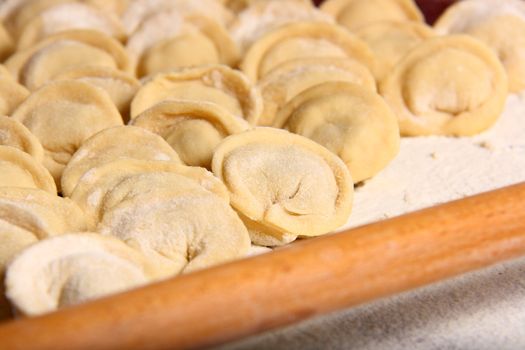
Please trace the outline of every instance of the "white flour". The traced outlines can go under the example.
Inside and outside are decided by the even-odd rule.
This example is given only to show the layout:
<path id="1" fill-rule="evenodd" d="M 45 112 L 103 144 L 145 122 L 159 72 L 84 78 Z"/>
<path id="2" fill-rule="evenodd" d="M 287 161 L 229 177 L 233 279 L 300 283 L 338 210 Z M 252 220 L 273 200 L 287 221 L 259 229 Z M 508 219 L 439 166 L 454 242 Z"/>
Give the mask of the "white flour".
<path id="1" fill-rule="evenodd" d="M 300 21 L 319 21 L 333 23 L 333 18 L 323 12 L 297 1 L 290 1 L 282 0 L 278 1 L 260 2 L 255 4 L 241 12 L 236 20 L 230 28 L 230 32 L 233 38 L 240 48 L 244 51 L 259 38 L 272 30 L 289 23 Z"/>
<path id="2" fill-rule="evenodd" d="M 504 113 L 492 128 L 480 135 L 462 138 L 437 137 L 403 138 L 399 154 L 389 166 L 362 186 L 356 189 L 353 212 L 347 224 L 338 231 L 364 224 L 396 216 L 440 203 L 447 202 L 467 196 L 525 181 L 525 93 L 509 96 Z"/>
<path id="3" fill-rule="evenodd" d="M 65 3 L 50 8 L 40 14 L 43 24 L 45 35 L 48 35 L 71 29 L 93 29 L 101 31 L 109 35 L 118 35 L 117 21 L 112 22 L 109 16 L 103 12 L 97 9 L 81 3 Z"/>

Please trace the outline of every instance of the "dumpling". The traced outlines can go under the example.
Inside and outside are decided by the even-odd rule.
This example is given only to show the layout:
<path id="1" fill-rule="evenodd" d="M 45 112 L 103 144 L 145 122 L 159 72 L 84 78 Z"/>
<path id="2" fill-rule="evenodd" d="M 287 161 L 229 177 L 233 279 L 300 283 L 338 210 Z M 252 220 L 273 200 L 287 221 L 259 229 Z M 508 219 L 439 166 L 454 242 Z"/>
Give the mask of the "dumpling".
<path id="1" fill-rule="evenodd" d="M 189 178 L 183 179 L 177 174 L 150 173 L 129 177 L 114 187 L 106 197 L 106 209 L 99 227 L 100 233 L 115 236 L 141 251 L 150 261 L 164 270 L 168 276 L 197 270 L 246 256 L 250 246 L 250 240 L 246 227 L 227 201 L 213 193 L 208 191 Z"/>
<path id="2" fill-rule="evenodd" d="M 38 189 L 3 187 L 0 190 L 0 291 L 4 289 L 4 274 L 7 263 L 25 248 L 35 243 L 39 240 L 62 234 L 71 230 L 86 230 L 88 226 L 80 209 L 71 201 Z M 3 300 L 0 300 L 0 319 L 10 315 L 10 311 L 7 305 L 3 305 Z"/>
<path id="3" fill-rule="evenodd" d="M 142 254 L 136 251 L 121 241 L 112 237 L 107 237 L 94 233 L 83 232 L 64 235 L 41 241 L 24 250 L 9 264 L 6 275 L 6 294 L 10 302 L 18 312 L 24 315 L 37 315 L 53 311 L 60 308 L 73 305 L 140 286 L 152 281 L 156 278 L 155 271 Z"/>
<path id="4" fill-rule="evenodd" d="M 26 26 L 39 14 L 46 11 L 48 9 L 64 3 L 72 2 L 75 0 L 7 0 L 5 6 L 5 13 L 3 13 L 3 21 L 7 28 L 14 38 L 19 38 Z"/>
<path id="5" fill-rule="evenodd" d="M 115 15 L 120 19 L 125 11 L 135 0 L 82 0 L 86 3 L 94 6 L 104 11 L 109 12 Z"/>
<path id="6" fill-rule="evenodd" d="M 116 68 L 112 56 L 96 48 L 80 43 L 61 41 L 48 46 L 33 56 L 24 67 L 20 77 L 23 84 L 31 90 L 35 90 L 46 83 L 52 80 L 54 76 L 62 72 L 64 68 L 72 68 L 90 63 L 96 66 L 100 66 L 112 68 Z"/>
<path id="7" fill-rule="evenodd" d="M 0 187 L 0 219 L 12 225 L 29 232 L 35 235 L 39 240 L 63 234 L 68 232 L 88 230 L 92 228 L 87 221 L 83 212 L 74 202 L 69 199 L 60 197 L 40 189 L 8 187 Z"/>
<path id="8" fill-rule="evenodd" d="M 125 122 L 129 121 L 130 107 L 131 102 L 136 93 L 141 86 L 139 81 L 131 75 L 125 72 L 112 68 L 97 66 L 81 66 L 63 72 L 54 77 L 53 80 L 77 80 L 88 83 L 92 85 L 103 89 L 108 94 L 119 111 Z"/>
<path id="9" fill-rule="evenodd" d="M 97 224 L 100 220 L 104 211 L 104 202 L 106 194 L 114 188 L 119 183 L 129 177 L 136 175 L 148 173 L 174 173 L 192 179 L 206 190 L 215 194 L 224 200 L 229 202 L 229 196 L 223 184 L 209 172 L 202 168 L 185 166 L 176 162 L 168 161 L 150 161 L 134 159 L 120 159 L 108 163 L 102 164 L 89 170 L 80 177 L 71 197 L 83 210 L 88 220 L 92 223 Z"/>
<path id="10" fill-rule="evenodd" d="M 0 61 L 4 61 L 14 50 L 15 49 L 15 45 L 10 35 L 5 28 L 4 26 L 0 21 Z"/>
<path id="11" fill-rule="evenodd" d="M 14 147 L 6 146 L 0 146 L 0 187 L 17 187 L 41 189 L 53 194 L 57 194 L 57 189 L 53 178 L 47 169 L 28 154 Z"/>
<path id="12" fill-rule="evenodd" d="M 500 0 L 496 1 L 488 0 L 464 0 L 449 6 L 446 10 L 438 19 L 434 25 L 437 32 L 441 34 L 460 33 L 467 31 L 468 29 L 494 17 L 505 16 L 516 16 L 525 19 L 525 4 L 520 0 Z"/>
<path id="13" fill-rule="evenodd" d="M 143 84 L 135 96 L 131 104 L 131 117 L 134 118 L 147 109 L 162 101 L 171 99 L 213 103 L 219 105 L 238 118 L 244 119 L 254 126 L 262 111 L 262 100 L 259 92 L 242 73 L 223 65 L 209 65 L 199 67 L 187 68 L 165 73 L 157 74 Z"/>
<path id="14" fill-rule="evenodd" d="M 0 218 L 0 277 L 2 281 L 0 287 L 3 293 L 3 282 L 5 270 L 7 265 L 10 260 L 28 246 L 37 242 L 38 238 L 31 232 L 10 223 Z M 0 319 L 2 319 L 9 314 L 9 310 L 5 310 L 0 300 Z"/>
<path id="15" fill-rule="evenodd" d="M 474 1 L 468 0 L 459 2 L 451 6 L 438 20 L 435 25 L 436 31 L 442 34 L 461 33 L 469 34 L 482 41 L 495 51 L 506 70 L 509 81 L 509 90 L 514 93 L 525 89 L 525 3 L 518 0 L 510 0 L 492 1 L 482 0 Z"/>
<path id="16" fill-rule="evenodd" d="M 12 317 L 12 311 L 9 304 L 5 298 L 5 291 L 4 284 L 5 270 L 7 265 L 10 260 L 28 246 L 38 241 L 34 234 L 0 219 L 0 294 L 1 292 L 0 301 L 0 321 L 6 320 Z"/>
<path id="17" fill-rule="evenodd" d="M 4 63 L 13 76 L 17 78 L 20 82 L 31 90 L 34 90 L 64 71 L 86 65 L 108 67 L 131 72 L 131 66 L 128 56 L 119 42 L 99 32 L 90 30 L 73 30 L 55 34 L 45 39 L 36 45 L 16 53 Z"/>
<path id="18" fill-rule="evenodd" d="M 410 21 L 423 22 L 423 17 L 416 4 L 413 0 L 327 0 L 321 5 L 321 9 L 327 13 L 332 15 L 336 20 L 340 24 L 351 30 L 355 30 L 368 24 L 386 21 L 394 21 L 401 22 Z"/>
<path id="19" fill-rule="evenodd" d="M 424 41 L 406 55 L 380 85 L 380 92 L 398 117 L 401 133 L 408 136 L 437 134 L 442 135 L 465 136 L 476 134 L 490 127 L 499 117 L 504 107 L 508 89 L 507 78 L 503 67 L 493 52 L 481 42 L 465 35 L 456 35 L 428 39 Z"/>
<path id="20" fill-rule="evenodd" d="M 282 26 L 268 33 L 260 38 L 250 47 L 241 63 L 240 67 L 250 80 L 256 82 L 278 65 L 291 60 L 297 59 L 317 57 L 342 58 L 351 58 L 357 60 L 372 71 L 376 68 L 373 55 L 369 48 L 358 38 L 344 29 L 336 25 L 322 22 L 297 22 Z"/>
<path id="21" fill-rule="evenodd" d="M 6 22 L 8 18 L 12 17 L 15 13 L 25 2 L 29 1 L 31 0 L 6 0 L 1 3 L 0 4 L 0 18 L 4 23 Z"/>
<path id="22" fill-rule="evenodd" d="M 64 170 L 61 180 L 62 193 L 66 196 L 70 196 L 82 175 L 94 167 L 120 159 L 160 160 L 181 163 L 178 154 L 160 137 L 144 129 L 133 126 L 118 126 L 102 130 L 95 134 L 82 143 L 80 147 L 72 156 Z"/>
<path id="23" fill-rule="evenodd" d="M 10 76 L 0 75 L 0 115 L 11 115 L 12 112 L 29 96 L 30 92 L 23 86 L 19 84 Z"/>
<path id="24" fill-rule="evenodd" d="M 39 163 L 43 162 L 44 151 L 42 146 L 37 138 L 21 123 L 11 118 L 3 116 L 0 116 L 0 145 L 14 147 L 30 155 Z"/>
<path id="25" fill-rule="evenodd" d="M 222 108 L 211 103 L 204 102 L 174 101 L 161 102 L 143 112 L 132 121 L 132 125 L 139 126 L 162 136 L 173 148 L 181 158 L 184 163 L 192 166 L 211 167 L 211 160 L 215 147 L 227 136 L 244 131 L 250 128 L 249 124 L 243 120 L 232 115 Z"/>
<path id="26" fill-rule="evenodd" d="M 47 37 L 56 33 L 74 29 L 90 29 L 99 31 L 122 41 L 125 39 L 124 29 L 122 25 L 119 21 L 113 14 L 105 12 L 87 4 L 74 2 L 66 2 L 52 6 L 39 13 L 28 22 L 23 28 L 17 41 L 17 48 L 18 50 L 30 47 Z"/>
<path id="27" fill-rule="evenodd" d="M 230 33 L 242 52 L 245 52 L 253 42 L 266 33 L 285 24 L 298 21 L 318 21 L 333 22 L 332 17 L 324 13 L 313 7 L 311 2 L 305 1 L 289 0 L 267 1 L 255 1 L 243 10 L 234 21 L 229 28 Z"/>
<path id="28" fill-rule="evenodd" d="M 397 118 L 384 101 L 377 93 L 363 88 L 354 84 L 343 82 L 329 82 L 312 87 L 299 94 L 284 106 L 277 115 L 274 125 L 292 132 L 312 139 L 337 155 L 344 161 L 350 171 L 354 184 L 372 177 L 385 167 L 398 154 L 400 139 Z"/>
<path id="29" fill-rule="evenodd" d="M 3 280 L 5 269 L 9 261 L 26 247 L 38 241 L 38 238 L 33 233 L 18 226 L 12 224 L 4 219 L 0 219 L 0 276 Z M 0 316 L 4 313 L 0 312 Z"/>
<path id="30" fill-rule="evenodd" d="M 377 80 L 380 81 L 389 73 L 401 58 L 411 49 L 416 46 L 425 39 L 435 36 L 434 30 L 422 23 L 414 22 L 401 22 L 385 21 L 363 26 L 355 34 L 370 46 L 377 60 L 377 65 L 375 73 Z"/>
<path id="31" fill-rule="evenodd" d="M 518 92 L 525 89 L 525 20 L 515 16 L 499 16 L 490 19 L 467 30 L 466 33 L 482 41 L 494 50 L 506 70 L 509 81 L 509 90 L 512 92 Z"/>
<path id="32" fill-rule="evenodd" d="M 358 62 L 347 58 L 307 58 L 289 61 L 279 65 L 268 73 L 265 77 L 260 80 L 257 84 L 263 98 L 264 108 L 257 125 L 266 126 L 271 126 L 278 111 L 289 101 L 303 91 L 313 86 L 331 81 L 346 81 L 354 83 L 372 91 L 376 91 L 376 86 L 374 78 L 369 70 L 364 66 Z"/>
<path id="33" fill-rule="evenodd" d="M 2 64 L 0 64 L 0 77 L 3 78 L 13 78 L 13 77 L 7 68 Z"/>
<path id="34" fill-rule="evenodd" d="M 17 38 L 21 36 L 26 28 L 30 25 L 33 19 L 39 18 L 42 13 L 53 13 L 53 15 L 45 17 L 47 24 L 57 25 L 56 20 L 66 27 L 71 25 L 75 28 L 89 28 L 98 30 L 103 32 L 107 31 L 110 36 L 113 31 L 119 38 L 122 34 L 122 27 L 119 22 L 120 15 L 129 4 L 131 0 L 4 0 L 0 7 L 0 17 L 4 22 L 8 28 Z M 65 18 L 63 13 L 57 13 L 56 8 L 63 8 L 65 12 L 75 19 L 77 23 L 72 23 Z M 73 6 L 62 6 L 62 5 L 78 4 L 82 5 L 81 7 Z M 103 10 L 102 15 L 105 18 L 100 18 L 101 14 L 97 9 Z"/>
<path id="35" fill-rule="evenodd" d="M 32 94 L 17 108 L 12 117 L 26 126 L 39 140 L 44 148 L 45 152 L 43 164 L 52 173 L 58 188 L 63 170 L 73 154 L 87 138 L 101 130 L 114 126 L 122 125 L 122 118 L 108 95 L 103 91 L 86 83 L 70 80 L 49 83 Z"/>
<path id="36" fill-rule="evenodd" d="M 266 2 L 270 2 L 281 3 L 283 0 L 219 0 L 223 5 L 234 13 L 238 15 L 244 10 L 250 6 L 254 6 L 259 3 Z M 312 0 L 294 0 L 294 2 L 312 6 Z"/>
<path id="37" fill-rule="evenodd" d="M 278 245 L 289 242 L 298 236 L 315 236 L 327 233 L 344 224 L 349 217 L 352 205 L 353 185 L 349 171 L 341 159 L 320 145 L 304 137 L 273 128 L 256 128 L 256 129 L 228 137 L 217 147 L 212 160 L 213 173 L 224 182 L 230 194 L 232 206 L 239 212 L 250 232 L 252 242 L 257 245 Z"/>
<path id="38" fill-rule="evenodd" d="M 196 14 L 209 17 L 216 20 L 225 27 L 230 23 L 233 18 L 233 14 L 222 5 L 219 1 L 213 0 L 193 0 L 189 1 L 185 0 L 133 0 L 122 15 L 122 22 L 126 29 L 128 34 L 134 33 L 142 24 L 147 19 L 159 13 L 172 11 L 180 13 L 181 15 Z"/>
<path id="39" fill-rule="evenodd" d="M 238 49 L 225 28 L 209 17 L 198 15 L 181 15 L 176 9 L 166 12 L 160 12 L 148 18 L 130 37 L 127 43 L 126 48 L 131 57 L 136 74 L 140 77 L 172 69 L 218 63 L 233 65 L 238 62 Z"/>

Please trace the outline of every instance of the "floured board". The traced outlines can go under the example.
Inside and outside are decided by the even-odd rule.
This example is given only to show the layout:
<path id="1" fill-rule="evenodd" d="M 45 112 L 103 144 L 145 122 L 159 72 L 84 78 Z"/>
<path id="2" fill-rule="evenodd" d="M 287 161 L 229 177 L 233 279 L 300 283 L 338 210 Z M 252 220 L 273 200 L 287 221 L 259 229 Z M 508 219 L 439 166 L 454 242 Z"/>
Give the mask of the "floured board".
<path id="1" fill-rule="evenodd" d="M 347 223 L 339 231 L 403 214 L 434 205 L 447 202 L 490 190 L 525 181 L 525 93 L 518 95 L 510 95 L 507 100 L 505 111 L 495 125 L 487 131 L 474 137 L 455 138 L 438 136 L 402 138 L 400 152 L 388 167 L 356 190 L 353 212 Z"/>

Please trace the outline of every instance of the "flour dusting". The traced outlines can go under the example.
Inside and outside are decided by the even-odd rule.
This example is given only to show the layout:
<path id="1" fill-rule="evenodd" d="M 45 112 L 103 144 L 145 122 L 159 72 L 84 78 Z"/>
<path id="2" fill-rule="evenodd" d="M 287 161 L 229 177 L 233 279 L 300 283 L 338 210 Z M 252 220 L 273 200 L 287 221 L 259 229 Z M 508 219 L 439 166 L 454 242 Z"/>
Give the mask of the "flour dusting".
<path id="1" fill-rule="evenodd" d="M 477 136 L 456 138 L 439 136 L 402 138 L 399 154 L 386 169 L 360 187 L 356 188 L 353 211 L 347 223 L 339 231 L 349 228 L 399 215 L 416 210 L 525 181 L 525 93 L 508 96 L 505 109 L 501 117 L 491 129 Z"/>
<path id="2" fill-rule="evenodd" d="M 51 8 L 41 14 L 45 33 L 48 35 L 59 32 L 72 29 L 97 29 L 109 35 L 114 35 L 118 34 L 118 30 L 113 22 L 102 12 L 97 9 L 81 3 L 65 3 Z"/>

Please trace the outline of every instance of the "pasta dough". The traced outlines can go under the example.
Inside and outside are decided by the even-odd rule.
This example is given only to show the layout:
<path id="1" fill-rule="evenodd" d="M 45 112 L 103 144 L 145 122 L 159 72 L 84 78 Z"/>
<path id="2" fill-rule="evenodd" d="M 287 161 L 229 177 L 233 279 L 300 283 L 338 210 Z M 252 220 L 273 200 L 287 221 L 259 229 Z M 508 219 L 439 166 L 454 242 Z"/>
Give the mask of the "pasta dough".
<path id="1" fill-rule="evenodd" d="M 516 16 L 525 19 L 525 4 L 519 0 L 500 0 L 496 1 L 486 0 L 464 0 L 451 5 L 447 9 L 438 19 L 434 25 L 437 32 L 441 34 L 460 33 L 467 31 L 470 28 L 486 21 L 493 17 L 506 16 Z"/>
<path id="2" fill-rule="evenodd" d="M 106 93 L 101 90 L 86 83 L 71 80 L 51 82 L 35 92 L 18 107 L 12 117 L 25 125 L 40 141 L 45 151 L 43 164 L 52 174 L 58 187 L 60 185 L 60 180 L 63 170 L 73 154 L 87 138 L 101 130 L 114 126 L 122 125 L 122 118 Z"/>
<path id="3" fill-rule="evenodd" d="M 114 68 L 124 71 L 131 71 L 132 67 L 128 57 L 122 46 L 118 41 L 99 32 L 91 30 L 72 30 L 52 35 L 32 47 L 19 51 L 8 59 L 5 64 L 12 75 L 31 90 L 38 87 L 60 73 L 79 66 L 93 65 Z"/>
<path id="4" fill-rule="evenodd" d="M 11 225 L 32 233 L 40 240 L 70 232 L 89 230 L 91 228 L 88 223 L 81 209 L 72 201 L 39 189 L 7 187 L 0 187 L 0 219 Z"/>
<path id="5" fill-rule="evenodd" d="M 198 65 L 220 63 L 233 66 L 238 60 L 237 48 L 225 28 L 215 21 L 208 17 L 194 14 L 185 16 L 175 9 L 164 12 L 160 12 L 150 17 L 132 34 L 127 43 L 126 48 L 132 58 L 134 69 L 139 77 L 172 69 Z"/>
<path id="6" fill-rule="evenodd" d="M 353 60 L 345 58 L 306 58 L 286 62 L 278 66 L 272 70 L 262 79 L 257 84 L 263 98 L 264 109 L 259 120 L 258 125 L 265 126 L 271 126 L 279 110 L 288 102 L 303 91 L 311 87 L 325 82 L 334 81 L 347 81 L 360 85 L 364 88 L 374 91 L 376 90 L 376 86 L 374 78 L 368 69 L 359 63 Z"/>
<path id="7" fill-rule="evenodd" d="M 241 132 L 249 128 L 249 124 L 239 118 L 237 118 L 222 108 L 211 103 L 202 102 L 166 101 L 157 104 L 142 113 L 133 120 L 131 124 L 144 128 L 160 135 L 170 144 L 180 156 L 183 162 L 188 165 L 210 168 L 212 155 L 215 148 L 226 136 Z"/>
<path id="8" fill-rule="evenodd" d="M 12 261 L 8 268 L 6 276 L 6 294 L 9 300 L 18 311 L 25 315 L 36 315 L 50 312 L 62 307 L 69 306 L 139 286 L 153 280 L 155 276 L 155 271 L 141 254 L 117 239 L 93 233 L 71 233 L 39 242 L 26 249 Z"/>
<path id="9" fill-rule="evenodd" d="M 42 146 L 37 138 L 21 123 L 11 118 L 3 116 L 0 116 L 0 145 L 9 146 L 20 149 L 20 150 L 29 154 L 39 163 L 43 161 L 44 151 Z"/>
<path id="10" fill-rule="evenodd" d="M 0 75 L 0 115 L 10 115 L 20 104 L 24 100 L 30 95 L 29 91 L 23 86 L 19 84 L 10 76 Z"/>
<path id="11" fill-rule="evenodd" d="M 81 66 L 63 72 L 52 78 L 55 80 L 77 80 L 88 83 L 92 85 L 103 89 L 109 96 L 119 111 L 125 122 L 129 121 L 130 107 L 131 101 L 140 87 L 140 82 L 135 78 L 129 74 L 116 69 L 97 66 Z"/>
<path id="12" fill-rule="evenodd" d="M 319 143 L 337 155 L 344 161 L 351 173 L 354 183 L 365 180 L 375 175 L 387 165 L 398 154 L 400 138 L 397 118 L 379 95 L 372 91 L 364 89 L 354 84 L 342 82 L 330 82 L 310 88 L 299 94 L 283 107 L 277 116 L 274 126 L 284 128 L 292 132 L 309 138 Z"/>
<path id="13" fill-rule="evenodd" d="M 482 0 L 474 1 L 469 0 L 456 3 L 445 11 L 435 24 L 436 31 L 442 34 L 465 33 L 473 36 L 481 40 L 494 50 L 505 67 L 509 80 L 509 88 L 511 92 L 517 92 L 525 88 L 525 4 L 518 0 L 504 0 L 495 2 Z"/>
<path id="14" fill-rule="evenodd" d="M 84 174 L 79 180 L 76 187 L 71 195 L 71 199 L 77 203 L 84 211 L 86 216 L 91 223 L 95 224 L 99 222 L 103 214 L 104 209 L 103 206 L 105 195 L 120 182 L 128 177 L 139 174 L 156 172 L 165 173 L 175 173 L 189 178 L 195 181 L 206 190 L 215 194 L 224 200 L 229 202 L 229 196 L 223 184 L 209 172 L 201 168 L 184 166 L 175 162 L 165 161 L 151 161 L 132 159 L 120 159 L 94 167 Z"/>
<path id="15" fill-rule="evenodd" d="M 413 0 L 327 0 L 322 4 L 321 9 L 327 13 L 331 14 L 337 21 L 340 24 L 351 30 L 354 30 L 366 25 L 386 21 L 395 21 L 399 22 L 410 21 L 423 22 L 423 16 Z"/>
<path id="16" fill-rule="evenodd" d="M 230 194 L 232 206 L 246 219 L 253 243 L 258 245 L 281 244 L 291 240 L 298 235 L 305 236 L 314 236 L 327 233 L 345 223 L 351 211 L 353 189 L 352 180 L 348 169 L 339 158 L 318 144 L 304 137 L 281 130 L 269 128 L 259 128 L 228 137 L 216 149 L 212 162 L 213 173 L 224 182 Z"/>
<path id="17" fill-rule="evenodd" d="M 12 315 L 12 311 L 9 304 L 5 298 L 5 290 L 4 286 L 5 270 L 8 262 L 15 256 L 28 246 L 38 241 L 38 239 L 30 232 L 13 225 L 1 219 L 0 220 L 0 277 L 1 281 L 0 286 L 0 320 L 9 319 Z"/>
<path id="18" fill-rule="evenodd" d="M 6 266 L 10 260 L 17 255 L 24 249 L 42 239 L 62 234 L 71 230 L 84 230 L 88 228 L 82 212 L 73 202 L 41 190 L 24 188 L 12 188 L 1 187 L 0 192 L 0 275 L 1 279 L 0 290 L 4 292 L 4 274 Z M 0 305 L 0 318 L 10 316 L 10 309 L 1 300 Z"/>
<path id="19" fill-rule="evenodd" d="M 386 21 L 372 24 L 362 27 L 356 32 L 357 36 L 367 43 L 374 53 L 377 61 L 377 68 L 375 72 L 377 80 L 381 81 L 394 67 L 405 54 L 424 40 L 435 36 L 433 30 L 429 27 L 422 23 L 414 22 L 400 22 Z"/>
<path id="20" fill-rule="evenodd" d="M 141 251 L 153 262 L 164 270 L 168 276 L 182 272 L 190 272 L 217 264 L 246 256 L 250 245 L 250 241 L 247 230 L 238 216 L 224 199 L 208 191 L 189 178 L 184 181 L 174 174 L 159 174 L 152 173 L 130 177 L 114 187 L 108 197 L 118 191 L 118 200 L 114 200 L 104 213 L 100 226 L 100 232 L 118 237 Z M 140 191 L 141 183 L 150 190 L 146 192 Z"/>
<path id="21" fill-rule="evenodd" d="M 181 163 L 178 154 L 162 138 L 144 129 L 132 126 L 119 126 L 103 130 L 88 138 L 73 155 L 65 168 L 61 179 L 62 193 L 67 196 L 70 196 L 82 175 L 94 167 L 119 159 L 163 160 Z M 136 146 L 140 143 L 140 147 Z"/>
<path id="22" fill-rule="evenodd" d="M 229 29 L 232 36 L 242 52 L 245 52 L 253 42 L 266 33 L 285 24 L 298 21 L 318 21 L 333 22 L 333 19 L 328 15 L 318 10 L 308 1 L 287 0 L 271 1 L 256 1 L 251 4 L 240 13 L 232 24 Z"/>
<path id="23" fill-rule="evenodd" d="M 84 2 L 94 6 L 106 12 L 109 12 L 119 17 L 120 18 L 124 12 L 134 1 L 132 0 L 84 0 Z"/>
<path id="24" fill-rule="evenodd" d="M 13 35 L 14 38 L 18 38 L 26 25 L 36 16 L 47 9 L 61 3 L 69 2 L 72 0 L 14 0 L 11 9 L 9 9 L 3 20 L 9 30 Z"/>
<path id="25" fill-rule="evenodd" d="M 53 194 L 57 194 L 57 190 L 53 178 L 46 168 L 39 163 L 32 157 L 28 154 L 16 148 L 7 146 L 0 146 L 0 187 L 20 187 L 41 189 Z"/>
<path id="26" fill-rule="evenodd" d="M 122 21 L 129 35 L 136 31 L 146 19 L 159 13 L 172 11 L 180 13 L 181 15 L 198 14 L 216 19 L 225 27 L 232 19 L 232 13 L 216 0 L 194 0 L 190 1 L 184 0 L 133 0 L 122 16 Z"/>
<path id="27" fill-rule="evenodd" d="M 31 90 L 35 90 L 46 83 L 52 80 L 53 77 L 61 72 L 65 69 L 78 67 L 83 65 L 88 61 L 97 66 L 116 68 L 114 60 L 110 55 L 103 51 L 81 43 L 73 42 L 66 42 L 62 41 L 53 44 L 43 49 L 31 57 L 30 61 L 25 65 L 20 77 L 23 84 Z"/>
<path id="28" fill-rule="evenodd" d="M 232 11 L 236 14 L 238 14 L 249 6 L 253 6 L 260 2 L 274 2 L 279 3 L 283 0 L 219 0 L 224 6 Z M 307 5 L 312 5 L 312 0 L 294 0 L 296 2 Z"/>
<path id="29" fill-rule="evenodd" d="M 56 33 L 73 29 L 90 29 L 99 31 L 121 40 L 125 39 L 124 29 L 120 22 L 117 18 L 110 13 L 105 12 L 87 4 L 74 2 L 66 2 L 52 6 L 39 13 L 26 24 L 18 37 L 17 46 L 19 50 L 33 46 L 44 38 Z"/>
<path id="30" fill-rule="evenodd" d="M 380 87 L 381 93 L 398 117 L 401 134 L 406 135 L 424 135 L 435 134 L 461 136 L 473 135 L 486 129 L 494 123 L 502 112 L 508 89 L 507 77 L 501 64 L 492 51 L 482 43 L 465 35 L 453 35 L 455 36 L 439 37 L 426 40 L 408 53 L 385 79 Z"/>
<path id="31" fill-rule="evenodd" d="M 319 57 L 342 58 L 353 58 L 374 72 L 375 67 L 374 57 L 367 45 L 350 33 L 336 25 L 320 22 L 299 22 L 282 26 L 268 33 L 255 42 L 247 52 L 242 61 L 240 67 L 250 80 L 256 82 L 278 65 L 291 60 L 303 58 Z"/>
<path id="32" fill-rule="evenodd" d="M 0 276 L 2 279 L 2 290 L 3 288 L 3 280 L 6 267 L 9 261 L 26 247 L 38 241 L 37 237 L 32 233 L 24 229 L 12 224 L 0 218 Z M 0 305 L 0 317 L 3 316 L 2 308 Z"/>
<path id="33" fill-rule="evenodd" d="M 0 23 L 0 61 L 2 61 L 11 54 L 14 50 L 14 44 L 12 39 L 10 35 L 7 31 L 2 23 Z"/>
<path id="34" fill-rule="evenodd" d="M 472 27 L 466 31 L 466 33 L 480 39 L 495 51 L 506 70 L 509 81 L 509 90 L 512 92 L 518 92 L 525 89 L 525 20 L 515 16 L 501 16 L 494 17 L 478 25 Z"/>
<path id="35" fill-rule="evenodd" d="M 0 64 L 0 77 L 3 78 L 12 78 L 12 77 L 10 73 L 4 65 Z"/>
<path id="36" fill-rule="evenodd" d="M 253 125 L 257 122 L 262 110 L 262 100 L 259 92 L 251 84 L 242 73 L 222 65 L 208 65 L 204 66 L 183 69 L 166 73 L 157 74 L 147 81 L 138 91 L 131 104 L 131 117 L 135 117 L 147 109 L 162 101 L 174 99 L 201 102 L 210 102 L 218 105 L 240 119 L 244 119 Z"/>

